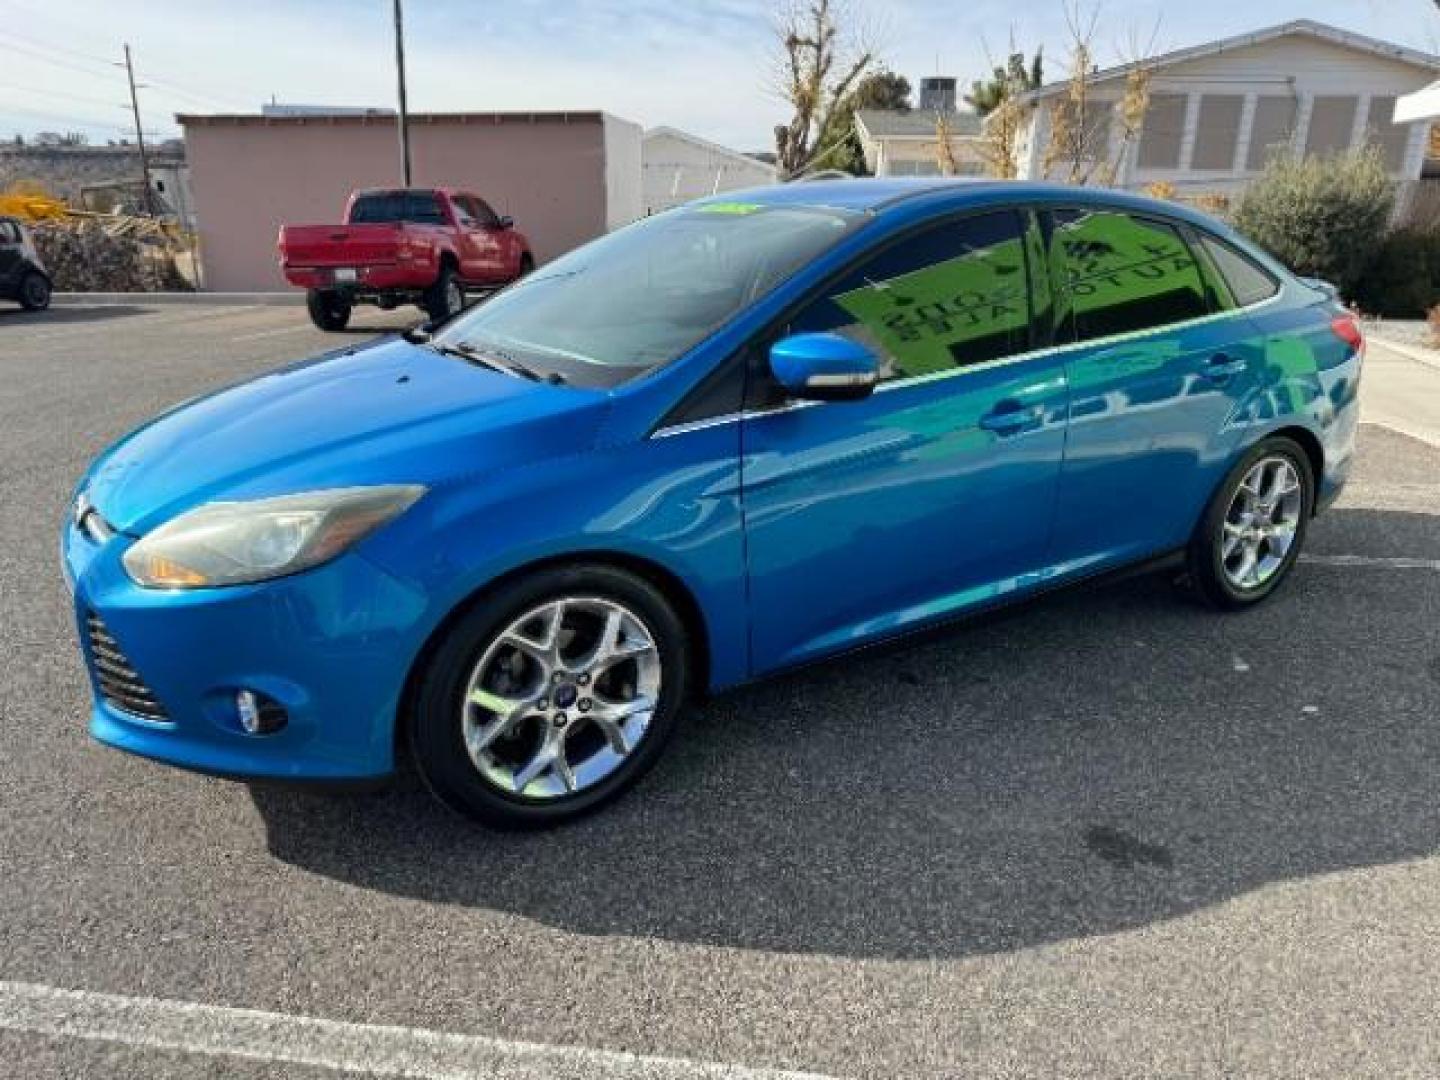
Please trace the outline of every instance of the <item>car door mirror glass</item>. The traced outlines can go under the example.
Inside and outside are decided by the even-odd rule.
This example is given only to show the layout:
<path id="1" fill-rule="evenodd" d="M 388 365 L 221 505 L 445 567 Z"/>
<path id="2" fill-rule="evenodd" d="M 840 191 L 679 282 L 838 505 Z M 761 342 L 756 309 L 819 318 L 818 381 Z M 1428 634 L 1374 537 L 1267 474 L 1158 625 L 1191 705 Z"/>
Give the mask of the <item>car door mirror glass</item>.
<path id="1" fill-rule="evenodd" d="M 839 334 L 826 332 L 797 334 L 783 338 L 771 348 L 769 357 L 772 374 L 792 397 L 810 400 L 855 400 L 868 396 L 880 380 L 880 361 L 875 352 L 865 344 Z"/>

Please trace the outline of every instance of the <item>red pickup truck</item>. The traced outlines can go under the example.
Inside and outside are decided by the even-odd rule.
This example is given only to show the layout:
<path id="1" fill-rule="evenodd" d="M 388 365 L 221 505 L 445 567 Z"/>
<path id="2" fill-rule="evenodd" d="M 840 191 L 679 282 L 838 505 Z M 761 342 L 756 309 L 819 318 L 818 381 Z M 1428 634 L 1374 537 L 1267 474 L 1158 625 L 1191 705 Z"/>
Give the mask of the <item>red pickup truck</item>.
<path id="1" fill-rule="evenodd" d="M 343 225 L 284 225 L 277 240 L 282 271 L 289 283 L 306 289 L 309 315 L 317 327 L 331 332 L 345 328 L 355 303 L 373 303 L 387 311 L 403 303 L 418 303 L 433 320 L 445 319 L 463 309 L 466 288 L 494 288 L 529 273 L 536 265 L 527 240 L 509 217 L 499 216 L 479 196 L 446 188 L 420 189 L 360 190 L 350 196 Z"/>

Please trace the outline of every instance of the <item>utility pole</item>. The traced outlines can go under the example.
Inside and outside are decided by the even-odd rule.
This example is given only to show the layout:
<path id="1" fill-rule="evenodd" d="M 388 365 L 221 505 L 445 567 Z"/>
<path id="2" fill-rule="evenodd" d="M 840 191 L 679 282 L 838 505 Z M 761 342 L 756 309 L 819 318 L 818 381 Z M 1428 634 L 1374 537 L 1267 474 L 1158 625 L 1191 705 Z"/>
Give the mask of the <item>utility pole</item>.
<path id="1" fill-rule="evenodd" d="M 125 42 L 124 47 L 125 60 L 124 64 L 128 79 L 131 105 L 135 125 L 137 144 L 143 178 L 145 207 L 149 216 L 155 217 L 155 208 L 147 153 L 145 145 L 140 112 L 138 107 L 137 86 L 134 77 L 130 46 Z"/>
<path id="2" fill-rule="evenodd" d="M 402 0 L 393 0 L 395 35 L 396 61 L 398 85 L 398 123 L 403 185 L 408 188 L 412 181 L 411 160 L 409 138 L 403 31 Z"/>

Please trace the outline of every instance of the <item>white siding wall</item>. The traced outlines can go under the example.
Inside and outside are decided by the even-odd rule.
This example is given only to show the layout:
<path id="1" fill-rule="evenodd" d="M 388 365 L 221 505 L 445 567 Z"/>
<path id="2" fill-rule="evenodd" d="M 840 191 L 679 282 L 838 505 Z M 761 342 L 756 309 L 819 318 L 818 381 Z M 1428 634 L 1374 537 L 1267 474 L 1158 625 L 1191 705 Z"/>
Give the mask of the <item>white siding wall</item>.
<path id="1" fill-rule="evenodd" d="M 612 230 L 630 223 L 643 215 L 642 182 L 642 143 L 643 129 L 637 124 L 607 114 L 603 117 L 605 165 L 606 228 Z"/>
<path id="2" fill-rule="evenodd" d="M 887 139 L 879 144 L 880 150 L 872 166 L 877 176 L 940 175 L 938 140 L 912 139 Z M 950 141 L 960 176 L 980 176 L 985 174 L 985 164 L 978 139 L 967 137 L 953 137 Z"/>
<path id="3" fill-rule="evenodd" d="M 776 174 L 765 163 L 718 151 L 668 132 L 660 131 L 645 135 L 643 154 L 643 183 L 644 213 L 650 215 L 696 199 L 723 192 L 776 183 Z"/>
<path id="4" fill-rule="evenodd" d="M 1305 149 L 1315 97 L 1348 96 L 1356 99 L 1356 120 L 1351 129 L 1352 146 L 1363 141 L 1371 97 L 1402 95 L 1422 87 L 1434 77 L 1433 73 L 1407 63 L 1348 48 L 1306 35 L 1294 35 L 1162 68 L 1155 73 L 1151 93 L 1186 97 L 1185 122 L 1175 167 L 1138 167 L 1138 155 L 1131 152 L 1118 177 L 1121 186 L 1136 188 L 1159 182 L 1173 183 L 1182 195 L 1235 193 L 1256 173 L 1247 168 L 1249 141 L 1259 98 L 1292 95 L 1298 108 L 1290 145 L 1297 152 Z M 1198 169 L 1191 167 L 1202 103 L 1204 94 L 1242 96 L 1233 163 L 1228 169 Z M 1022 175 L 1038 179 L 1044 154 L 1043 115 L 1030 123 L 1035 135 L 1022 158 Z M 1423 159 L 1424 125 L 1412 125 L 1400 178 L 1408 180 L 1418 177 Z M 1119 89 L 1117 81 L 1115 91 L 1098 84 L 1093 92 L 1096 99 L 1115 96 Z"/>

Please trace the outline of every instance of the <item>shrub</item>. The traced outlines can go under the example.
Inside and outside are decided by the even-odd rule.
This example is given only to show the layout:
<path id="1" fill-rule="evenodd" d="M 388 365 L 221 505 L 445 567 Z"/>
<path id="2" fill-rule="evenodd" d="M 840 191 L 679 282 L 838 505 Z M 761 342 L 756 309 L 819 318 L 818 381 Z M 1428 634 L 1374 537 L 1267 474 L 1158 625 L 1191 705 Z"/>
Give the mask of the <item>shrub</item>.
<path id="1" fill-rule="evenodd" d="M 1421 318 L 1440 301 L 1440 233 L 1407 228 L 1395 231 L 1385 238 L 1353 290 L 1352 299 L 1361 310 L 1372 315 L 1403 318 Z"/>
<path id="2" fill-rule="evenodd" d="M 1281 158 L 1274 160 L 1244 193 L 1235 215 L 1235 226 L 1299 274 L 1321 278 L 1337 285 L 1344 296 L 1351 297 L 1383 241 L 1395 204 L 1396 189 L 1379 153 L 1372 148 L 1331 157 Z"/>

